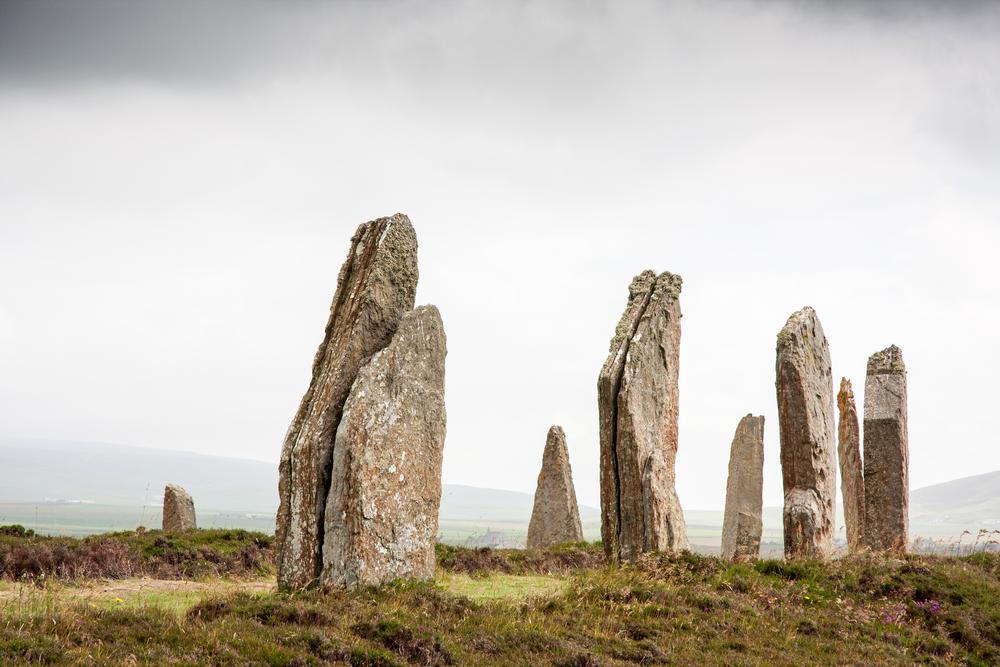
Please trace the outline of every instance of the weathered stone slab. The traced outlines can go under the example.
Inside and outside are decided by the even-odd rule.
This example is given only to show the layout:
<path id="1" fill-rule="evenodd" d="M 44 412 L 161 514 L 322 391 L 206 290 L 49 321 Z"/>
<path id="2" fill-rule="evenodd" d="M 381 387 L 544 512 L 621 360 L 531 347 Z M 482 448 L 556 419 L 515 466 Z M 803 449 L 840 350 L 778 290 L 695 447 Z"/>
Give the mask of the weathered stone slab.
<path id="1" fill-rule="evenodd" d="M 195 529 L 196 525 L 195 509 L 192 497 L 182 487 L 172 484 L 167 484 L 164 491 L 164 497 L 162 517 L 162 531 L 167 532 L 177 532 Z"/>
<path id="2" fill-rule="evenodd" d="M 842 378 L 837 400 L 839 411 L 838 436 L 838 450 L 841 478 L 841 488 L 849 553 L 858 553 L 863 547 L 865 504 L 865 491 L 862 460 L 860 450 L 860 431 L 857 412 L 851 382 L 846 378 Z"/>
<path id="3" fill-rule="evenodd" d="M 404 315 L 390 344 L 378 353 L 360 371 L 345 404 L 334 445 L 331 489 L 327 498 L 321 584 L 330 587 L 353 587 L 382 584 L 398 578 L 431 579 L 435 570 L 435 551 L 441 490 L 441 466 L 446 427 L 444 395 L 446 339 L 439 311 L 433 306 L 422 306 Z"/>
<path id="4" fill-rule="evenodd" d="M 762 532 L 763 478 L 764 443 L 764 417 L 747 414 L 738 424 L 731 447 L 723 528 L 721 556 L 725 559 L 735 561 L 752 561 L 759 557 Z"/>
<path id="5" fill-rule="evenodd" d="M 906 370 L 901 350 L 894 345 L 872 355 L 868 360 L 864 402 L 864 459 L 865 515 L 864 543 L 870 550 L 906 553 L 908 546 L 908 450 Z"/>
<path id="6" fill-rule="evenodd" d="M 674 465 L 678 441 L 678 374 L 681 310 L 678 302 L 683 279 L 675 274 L 645 271 L 634 278 L 630 286 L 628 304 L 612 339 L 609 355 L 598 378 L 601 454 L 602 539 L 608 558 L 613 562 L 635 560 L 643 551 L 656 550 L 678 552 L 688 548 L 685 525 L 674 482 Z"/>
<path id="7" fill-rule="evenodd" d="M 784 493 L 784 541 L 786 558 L 826 558 L 831 555 L 835 525 L 836 453 L 831 364 L 827 340 L 814 310 L 807 307 L 791 315 L 778 336 L 776 353 L 776 384 Z"/>
<path id="8" fill-rule="evenodd" d="M 579 542 L 584 539 L 572 474 L 565 434 L 561 426 L 552 426 L 548 431 L 541 470 L 538 477 L 532 513 L 528 528 L 527 547 L 533 549 L 543 549 L 560 543 Z"/>
<path id="9" fill-rule="evenodd" d="M 360 225 L 354 236 L 348 256 L 341 268 L 324 338 L 315 357 L 310 384 L 286 436 L 279 466 L 279 507 L 276 526 L 276 543 L 279 586 L 291 588 L 302 588 L 316 583 L 321 571 L 321 549 L 335 435 L 341 420 L 344 403 L 360 368 L 372 355 L 389 344 L 403 314 L 413 307 L 417 283 L 417 243 L 414 229 L 405 215 L 398 214 Z"/>

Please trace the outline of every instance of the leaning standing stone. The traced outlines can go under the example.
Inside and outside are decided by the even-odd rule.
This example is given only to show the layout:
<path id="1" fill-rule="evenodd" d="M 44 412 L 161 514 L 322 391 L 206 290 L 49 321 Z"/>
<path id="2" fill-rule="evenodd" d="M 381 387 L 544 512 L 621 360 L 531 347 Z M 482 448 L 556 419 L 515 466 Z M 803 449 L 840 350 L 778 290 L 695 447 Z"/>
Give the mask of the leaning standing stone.
<path id="1" fill-rule="evenodd" d="M 838 440 L 838 451 L 842 484 L 842 496 L 849 553 L 856 553 L 861 550 L 863 542 L 865 507 L 865 491 L 862 461 L 860 451 L 860 432 L 858 418 L 851 382 L 843 377 L 837 399 L 839 411 Z"/>
<path id="2" fill-rule="evenodd" d="M 722 538 L 722 557 L 727 560 L 740 561 L 756 560 L 759 556 L 762 530 L 763 449 L 764 417 L 749 414 L 742 418 L 737 428 L 731 447 Z"/>
<path id="3" fill-rule="evenodd" d="M 678 374 L 681 312 L 679 302 L 682 278 L 674 274 L 645 271 L 633 279 L 629 289 L 629 301 L 612 340 L 609 354 L 598 379 L 601 456 L 602 537 L 606 554 L 611 562 L 635 560 L 641 552 L 657 550 L 676 553 L 688 548 L 684 518 L 675 488 L 674 466 L 678 442 Z"/>
<path id="4" fill-rule="evenodd" d="M 527 548 L 540 549 L 562 543 L 583 541 L 583 533 L 572 476 L 565 434 L 561 426 L 553 426 L 549 430 L 543 455 L 542 467 L 538 477 L 533 509 L 528 529 Z"/>
<path id="5" fill-rule="evenodd" d="M 431 579 L 435 571 L 435 547 L 441 491 L 441 466 L 446 427 L 444 394 L 446 339 L 439 311 L 433 306 L 422 306 L 406 314 L 390 344 L 361 369 L 346 401 L 333 452 L 332 486 L 327 500 L 321 583 L 325 586 L 352 588 L 385 583 L 398 578 Z"/>
<path id="6" fill-rule="evenodd" d="M 406 215 L 397 214 L 360 225 L 353 238 L 348 257 L 341 268 L 324 339 L 315 357 L 310 384 L 285 438 L 279 466 L 279 507 L 276 526 L 278 581 L 281 587 L 300 588 L 315 584 L 321 572 L 321 546 L 335 435 L 341 420 L 344 403 L 361 366 L 375 353 L 389 344 L 403 314 L 413 307 L 418 277 L 416 235 Z"/>
<path id="7" fill-rule="evenodd" d="M 162 531 L 167 532 L 176 532 L 196 529 L 196 518 L 194 505 L 192 497 L 180 486 L 171 484 L 165 486 L 162 519 Z"/>
<path id="8" fill-rule="evenodd" d="M 906 370 L 901 350 L 894 345 L 872 355 L 868 361 L 864 403 L 864 427 L 865 545 L 875 551 L 893 551 L 905 553 L 908 546 L 908 454 Z"/>
<path id="9" fill-rule="evenodd" d="M 791 316 L 777 337 L 776 384 L 784 493 L 784 541 L 786 558 L 826 558 L 831 555 L 835 518 L 836 450 L 834 438 L 833 395 L 831 365 L 827 340 L 814 310 L 808 306 Z"/>

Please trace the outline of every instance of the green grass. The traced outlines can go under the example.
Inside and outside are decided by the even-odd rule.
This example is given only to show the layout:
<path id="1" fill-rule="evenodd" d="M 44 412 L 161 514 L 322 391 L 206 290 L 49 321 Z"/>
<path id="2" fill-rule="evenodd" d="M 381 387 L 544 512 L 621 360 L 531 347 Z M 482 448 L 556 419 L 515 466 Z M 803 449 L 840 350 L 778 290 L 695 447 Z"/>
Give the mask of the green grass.
<path id="1" fill-rule="evenodd" d="M 41 589 L 12 582 L 0 587 L 0 664 L 41 663 L 57 664 L 380 665 L 683 665 L 1000 664 L 1000 555 L 983 553 L 961 558 L 911 557 L 902 558 L 856 557 L 827 563 L 767 561 L 734 565 L 704 555 L 650 556 L 638 564 L 613 568 L 599 564 L 599 545 L 579 543 L 545 551 L 484 551 L 439 547 L 439 577 L 432 583 L 397 583 L 375 590 L 287 593 L 253 588 L 253 580 L 218 579 L 118 593 L 117 585 L 127 589 L 136 582 L 49 582 Z"/>
<path id="2" fill-rule="evenodd" d="M 562 577 L 539 575 L 518 575 L 496 574 L 474 577 L 467 575 L 441 572 L 435 580 L 446 591 L 453 595 L 466 597 L 473 601 L 492 600 L 516 601 L 536 597 L 551 597 L 563 592 L 568 586 L 568 580 Z"/>

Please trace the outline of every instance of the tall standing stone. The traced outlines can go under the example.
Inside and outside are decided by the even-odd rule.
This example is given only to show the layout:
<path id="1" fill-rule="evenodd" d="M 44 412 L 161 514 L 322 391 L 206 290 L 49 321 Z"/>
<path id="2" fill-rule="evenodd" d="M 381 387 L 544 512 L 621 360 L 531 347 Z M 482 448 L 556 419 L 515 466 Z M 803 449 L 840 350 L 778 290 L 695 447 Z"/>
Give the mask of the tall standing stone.
<path id="1" fill-rule="evenodd" d="M 776 384 L 784 493 L 784 541 L 786 558 L 826 558 L 831 556 L 835 523 L 836 449 L 834 438 L 833 393 L 830 355 L 827 340 L 814 310 L 808 306 L 791 316 L 777 337 Z"/>
<path id="2" fill-rule="evenodd" d="M 756 560 L 759 556 L 762 533 L 762 503 L 764 446 L 763 448 L 764 417 L 747 414 L 738 424 L 731 447 L 722 538 L 722 557 L 727 560 L 740 561 Z"/>
<path id="3" fill-rule="evenodd" d="M 857 553 L 862 549 L 865 517 L 865 488 L 860 447 L 860 431 L 857 412 L 851 382 L 846 378 L 842 378 L 837 400 L 839 411 L 838 436 L 838 450 L 841 478 L 842 483 L 841 488 L 849 553 Z"/>
<path id="4" fill-rule="evenodd" d="M 435 547 L 441 491 L 441 469 L 446 427 L 444 395 L 446 340 L 440 314 L 435 306 L 422 306 L 404 315 L 390 344 L 378 353 L 360 371 L 345 404 L 333 451 L 332 485 L 327 499 L 321 584 L 330 587 L 353 587 L 382 584 L 398 578 L 431 579 L 435 570 Z"/>
<path id="5" fill-rule="evenodd" d="M 611 343 L 610 352 L 597 381 L 600 423 L 602 537 L 607 557 L 613 562 L 634 560 L 644 551 L 678 552 L 688 548 L 684 518 L 675 489 L 675 460 L 678 442 L 678 374 L 681 312 L 679 302 L 682 280 L 678 275 L 645 271 L 634 278 L 629 289 L 629 300 Z"/>
<path id="6" fill-rule="evenodd" d="M 908 452 L 906 371 L 901 350 L 894 345 L 872 355 L 868 360 L 864 402 L 864 459 L 865 515 L 864 544 L 872 550 L 906 552 L 908 544 Z"/>
<path id="7" fill-rule="evenodd" d="M 561 426 L 552 426 L 548 431 L 541 470 L 538 477 L 532 513 L 528 528 L 527 548 L 540 549 L 567 542 L 578 542 L 584 539 L 575 490 L 573 482 L 565 433 Z"/>
<path id="8" fill-rule="evenodd" d="M 341 420 L 344 403 L 361 366 L 374 354 L 389 344 L 403 315 L 413 307 L 418 277 L 416 235 L 408 218 L 400 213 L 360 225 L 353 237 L 350 251 L 340 271 L 324 338 L 314 359 L 311 382 L 285 438 L 279 466 L 279 506 L 276 528 L 278 580 L 281 587 L 300 588 L 315 584 L 321 572 L 321 549 L 335 435 Z"/>
<path id="9" fill-rule="evenodd" d="M 165 488 L 162 517 L 162 531 L 167 532 L 177 532 L 195 529 L 196 525 L 195 509 L 192 497 L 182 487 L 172 484 L 167 484 Z"/>

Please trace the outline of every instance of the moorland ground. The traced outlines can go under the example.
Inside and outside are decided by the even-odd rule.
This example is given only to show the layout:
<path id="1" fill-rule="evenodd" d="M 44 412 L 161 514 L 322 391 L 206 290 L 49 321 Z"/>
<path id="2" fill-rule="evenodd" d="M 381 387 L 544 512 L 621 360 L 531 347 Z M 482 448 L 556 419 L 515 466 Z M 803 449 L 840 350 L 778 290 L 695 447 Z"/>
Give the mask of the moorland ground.
<path id="1" fill-rule="evenodd" d="M 827 563 L 765 560 L 750 564 L 727 564 L 716 558 L 689 554 L 673 557 L 652 554 L 633 566 L 607 567 L 599 544 L 566 545 L 545 551 L 477 550 L 438 546 L 438 575 L 434 582 L 392 584 L 376 590 L 280 592 L 275 589 L 270 536 L 239 530 L 200 530 L 167 536 L 159 531 L 122 532 L 81 539 L 41 537 L 8 527 L 0 530 L 0 664 L 441 665 L 606 665 L 997 664 L 1000 654 L 1000 554 L 981 553 L 960 557 L 851 557 Z"/>

